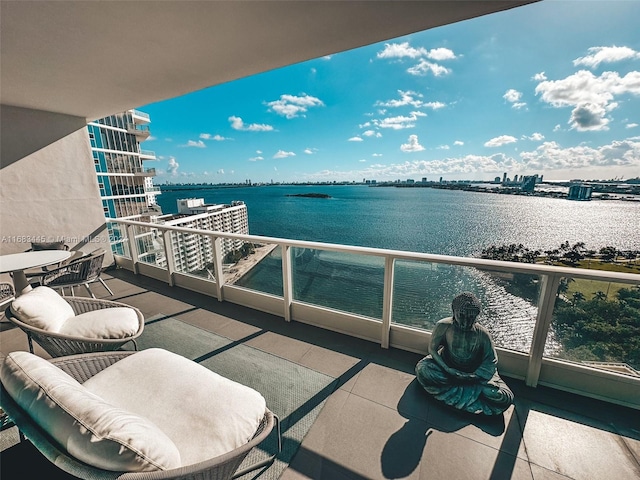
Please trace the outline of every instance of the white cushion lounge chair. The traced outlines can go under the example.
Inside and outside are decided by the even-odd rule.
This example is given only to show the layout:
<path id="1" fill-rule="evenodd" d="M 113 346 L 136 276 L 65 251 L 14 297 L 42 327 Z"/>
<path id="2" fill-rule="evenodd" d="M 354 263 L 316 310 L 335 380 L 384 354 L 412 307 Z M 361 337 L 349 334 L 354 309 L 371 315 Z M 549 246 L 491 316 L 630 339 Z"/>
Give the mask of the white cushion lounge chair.
<path id="1" fill-rule="evenodd" d="M 139 352 L 103 352 L 62 357 L 48 361 L 27 352 L 13 352 L 1 359 L 0 376 L 3 409 L 24 435 L 47 459 L 66 472 L 84 479 L 144 480 L 171 479 L 193 480 L 233 478 L 272 464 L 277 453 L 239 472 L 235 471 L 250 451 L 267 437 L 278 420 L 266 406 L 264 398 L 257 391 L 221 376 L 190 360 L 162 349 L 149 349 Z M 282 446 L 278 428 L 278 453 Z"/>

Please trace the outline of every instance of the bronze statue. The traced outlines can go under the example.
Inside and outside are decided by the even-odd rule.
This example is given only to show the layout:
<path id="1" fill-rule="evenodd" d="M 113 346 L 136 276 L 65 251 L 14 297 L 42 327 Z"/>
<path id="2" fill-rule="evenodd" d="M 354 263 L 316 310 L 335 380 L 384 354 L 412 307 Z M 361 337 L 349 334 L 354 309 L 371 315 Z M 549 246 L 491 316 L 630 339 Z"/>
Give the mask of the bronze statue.
<path id="1" fill-rule="evenodd" d="M 438 321 L 432 333 L 429 349 L 429 354 L 416 364 L 416 373 L 418 381 L 427 392 L 446 404 L 461 410 L 476 414 L 494 415 L 503 413 L 513 402 L 513 393 L 497 373 L 497 356 L 492 339 L 488 331 L 476 321 L 481 309 L 481 304 L 474 294 L 466 292 L 455 297 L 452 303 L 453 316 Z"/>

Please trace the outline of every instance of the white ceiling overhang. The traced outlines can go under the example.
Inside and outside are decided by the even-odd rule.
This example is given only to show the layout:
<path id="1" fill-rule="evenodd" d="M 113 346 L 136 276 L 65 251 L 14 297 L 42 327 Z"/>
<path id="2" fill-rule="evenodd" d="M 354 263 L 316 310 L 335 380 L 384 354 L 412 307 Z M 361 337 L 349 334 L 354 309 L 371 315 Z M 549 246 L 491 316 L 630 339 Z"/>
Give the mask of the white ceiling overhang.
<path id="1" fill-rule="evenodd" d="M 1 104 L 67 114 L 92 120 L 116 112 L 177 96 L 283 66 L 526 4 L 532 1 L 266 1 L 11 1 L 2 0 L 0 6 Z"/>

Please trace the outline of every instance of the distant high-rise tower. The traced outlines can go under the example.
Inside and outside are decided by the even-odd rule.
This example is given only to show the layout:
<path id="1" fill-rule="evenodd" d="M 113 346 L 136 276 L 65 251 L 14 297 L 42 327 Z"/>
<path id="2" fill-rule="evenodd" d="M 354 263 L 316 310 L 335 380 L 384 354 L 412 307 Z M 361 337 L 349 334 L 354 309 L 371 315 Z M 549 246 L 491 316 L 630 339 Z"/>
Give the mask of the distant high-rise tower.
<path id="1" fill-rule="evenodd" d="M 505 172 L 504 171 L 503 176 L 502 182 L 505 183 L 506 183 L 507 179 L 507 172 Z"/>
<path id="2" fill-rule="evenodd" d="M 589 185 L 575 184 L 570 186 L 567 198 L 570 200 L 591 200 L 592 196 L 592 192 L 593 188 Z"/>
<path id="3" fill-rule="evenodd" d="M 155 152 L 141 149 L 140 144 L 151 135 L 148 126 L 150 119 L 148 114 L 133 109 L 89 122 L 87 128 L 105 216 L 112 218 L 138 218 L 148 221 L 163 213 L 156 202 L 156 196 L 161 193 L 159 188 L 153 186 L 152 179 L 155 175 L 155 168 L 144 168 L 143 161 L 156 160 Z M 109 233 L 113 250 L 117 255 L 125 252 L 117 226 L 109 225 Z"/>

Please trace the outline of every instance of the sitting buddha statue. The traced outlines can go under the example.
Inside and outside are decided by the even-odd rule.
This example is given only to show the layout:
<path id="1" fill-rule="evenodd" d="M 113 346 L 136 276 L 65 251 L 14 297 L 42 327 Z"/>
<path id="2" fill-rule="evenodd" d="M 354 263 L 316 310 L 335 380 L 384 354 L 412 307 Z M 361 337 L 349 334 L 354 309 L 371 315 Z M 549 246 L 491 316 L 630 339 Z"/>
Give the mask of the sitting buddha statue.
<path id="1" fill-rule="evenodd" d="M 475 321 L 482 310 L 480 302 L 473 293 L 465 292 L 455 297 L 452 303 L 453 316 L 438 321 L 432 333 L 429 349 L 429 354 L 416 364 L 416 373 L 418 381 L 426 391 L 437 399 L 452 407 L 475 414 L 496 415 L 505 411 L 513 402 L 513 393 L 497 373 L 497 356 L 492 339 L 488 331 Z"/>

